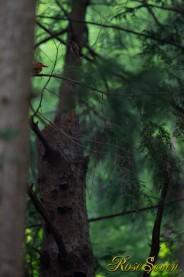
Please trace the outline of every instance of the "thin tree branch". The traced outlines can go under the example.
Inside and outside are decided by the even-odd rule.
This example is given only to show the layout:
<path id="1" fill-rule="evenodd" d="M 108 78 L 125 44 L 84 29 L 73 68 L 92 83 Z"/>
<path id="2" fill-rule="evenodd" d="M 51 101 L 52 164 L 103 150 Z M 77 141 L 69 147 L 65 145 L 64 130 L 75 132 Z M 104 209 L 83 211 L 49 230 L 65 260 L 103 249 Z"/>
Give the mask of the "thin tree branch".
<path id="1" fill-rule="evenodd" d="M 106 95 L 114 95 L 118 96 L 118 94 L 110 94 L 106 92 L 95 88 L 87 85 L 84 83 L 82 83 L 78 81 L 65 77 L 59 76 L 61 75 L 51 74 L 53 75 L 49 74 L 40 74 L 35 77 L 51 77 L 49 76 L 56 78 L 64 80 L 72 83 L 73 84 L 82 86 L 96 92 Z"/>
<path id="2" fill-rule="evenodd" d="M 87 84 L 65 77 L 55 74 L 39 74 L 35 76 L 38 77 L 51 77 L 63 80 L 70 82 L 73 84 L 77 85 L 82 86 L 90 90 L 100 93 L 104 95 L 110 96 L 123 97 L 140 96 L 145 95 L 150 96 L 150 95 L 158 97 L 156 96 L 160 95 L 170 95 L 170 93 L 163 93 L 159 92 L 158 94 L 154 93 L 148 93 L 150 94 L 144 93 L 139 93 L 123 94 L 108 92 L 101 90 L 98 89 L 94 87 L 90 86 L 87 85 Z M 119 75 L 117 76 L 122 78 L 122 77 L 123 76 Z M 116 76 L 118 75 L 114 75 Z"/>
<path id="3" fill-rule="evenodd" d="M 126 211 L 121 212 L 108 215 L 94 218 L 89 219 L 88 221 L 89 223 L 99 221 L 108 219 L 117 217 L 126 215 L 134 213 L 144 212 L 145 211 L 154 209 L 158 208 L 158 205 L 154 205 L 146 207 L 145 207 L 138 209 Z M 169 205 L 174 204 L 178 202 L 184 201 L 184 198 L 179 198 L 174 200 L 167 202 L 169 203 L 165 203 L 165 205 Z"/>
<path id="4" fill-rule="evenodd" d="M 70 19 L 69 15 L 62 5 L 58 0 L 55 0 L 56 3 L 61 10 L 64 14 L 69 21 Z"/>
<path id="5" fill-rule="evenodd" d="M 50 38 L 47 38 L 47 42 L 50 39 L 54 38 L 58 40 L 59 42 L 63 44 L 67 47 L 71 47 L 70 46 L 67 42 L 60 38 L 58 36 L 57 32 L 53 32 L 51 31 L 42 24 L 40 22 L 36 21 L 36 24 L 46 32 L 50 35 Z M 91 58 L 84 54 L 80 51 L 79 50 L 79 54 L 80 56 L 88 61 L 93 62 L 93 60 Z M 67 29 L 65 29 L 65 32 L 69 30 Z M 64 31 L 63 29 L 62 31 Z"/>
<path id="6" fill-rule="evenodd" d="M 51 36 L 51 33 L 50 36 L 47 37 L 42 40 L 34 45 L 35 50 L 37 48 L 42 44 L 49 41 L 50 39 L 54 38 L 58 39 L 58 36 L 61 35 L 65 34 L 67 32 L 67 28 L 60 31 L 56 32 L 53 32 Z M 63 40 L 62 43 L 64 42 Z M 48 29 L 47 30 L 48 32 Z"/>
<path id="7" fill-rule="evenodd" d="M 72 19 L 69 20 L 72 22 L 74 22 L 83 24 L 83 23 L 101 27 L 108 28 L 125 32 L 142 37 L 159 42 L 163 44 L 171 45 L 177 48 L 184 50 L 184 46 L 174 42 L 170 40 L 164 39 L 163 39 L 159 37 L 154 34 L 151 35 L 147 33 L 141 33 L 137 31 L 129 29 L 119 26 L 111 24 L 106 24 L 90 21 L 84 21 Z M 57 20 L 68 20 L 68 19 L 60 17 L 49 17 L 49 18 Z M 43 16 L 38 16 L 42 18 Z M 45 18 L 47 18 L 47 17 L 43 17 Z"/>
<path id="8" fill-rule="evenodd" d="M 32 117 L 34 117 L 38 112 L 41 107 L 43 98 L 44 91 L 49 83 L 51 78 L 52 77 L 49 77 L 41 92 L 40 100 L 37 108 Z M 51 73 L 52 74 L 53 74 L 57 61 L 58 56 L 58 52 L 59 48 L 56 44 L 55 41 L 53 41 L 56 47 L 56 55 L 53 67 Z"/>
<path id="9" fill-rule="evenodd" d="M 58 41 L 67 46 L 67 43 L 62 39 L 57 37 L 59 36 L 56 34 L 58 33 L 54 32 L 51 31 L 42 24 L 40 22 L 36 21 L 36 24 L 51 36 L 51 38 L 56 38 Z"/>
<path id="10" fill-rule="evenodd" d="M 148 3 L 147 0 L 143 0 L 143 2 L 146 7 L 148 11 L 151 15 L 153 19 L 158 26 L 162 28 L 163 27 L 159 20 L 158 19 L 155 15 L 153 11 L 152 10 L 152 9 Z"/>
<path id="11" fill-rule="evenodd" d="M 149 3 L 149 6 L 157 9 L 161 9 L 162 10 L 175 12 L 180 13 L 183 15 L 184 13 L 184 8 L 180 7 L 172 7 L 164 6 L 160 6 L 153 4 Z M 136 1 L 136 2 L 141 3 L 143 3 L 143 1 L 137 0 Z"/>

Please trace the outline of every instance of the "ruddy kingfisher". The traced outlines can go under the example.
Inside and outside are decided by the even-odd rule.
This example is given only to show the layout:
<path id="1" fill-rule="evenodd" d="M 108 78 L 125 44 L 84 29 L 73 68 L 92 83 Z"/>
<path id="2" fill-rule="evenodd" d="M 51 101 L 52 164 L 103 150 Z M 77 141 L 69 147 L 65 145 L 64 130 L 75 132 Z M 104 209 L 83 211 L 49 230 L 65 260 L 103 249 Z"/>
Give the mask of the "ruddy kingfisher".
<path id="1" fill-rule="evenodd" d="M 42 71 L 43 67 L 49 67 L 45 65 L 40 62 L 36 62 L 34 63 L 33 64 L 33 76 L 36 76 Z"/>

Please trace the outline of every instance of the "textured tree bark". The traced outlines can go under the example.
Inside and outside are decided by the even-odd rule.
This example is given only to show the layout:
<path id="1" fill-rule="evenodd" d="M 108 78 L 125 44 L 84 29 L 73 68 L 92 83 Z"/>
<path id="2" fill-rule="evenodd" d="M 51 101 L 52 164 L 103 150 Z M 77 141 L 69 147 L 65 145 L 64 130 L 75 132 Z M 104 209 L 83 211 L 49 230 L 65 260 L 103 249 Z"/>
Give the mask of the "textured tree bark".
<path id="1" fill-rule="evenodd" d="M 39 167 L 39 176 L 38 180 L 40 191 L 41 201 L 61 239 L 64 243 L 66 249 L 67 255 L 60 253 L 59 247 L 49 230 L 48 226 L 44 226 L 44 236 L 41 263 L 41 276 L 48 277 L 94 277 L 94 262 L 89 237 L 86 203 L 86 193 L 85 195 L 86 185 L 85 181 L 87 166 L 87 161 L 82 152 L 82 147 L 80 143 L 80 132 L 77 118 L 74 110 L 76 105 L 75 101 L 76 87 L 64 81 L 63 80 L 60 90 L 60 98 L 56 115 L 56 123 L 48 125 L 42 133 L 49 144 L 49 152 L 40 142 Z M 80 76 L 79 72 L 81 63 L 80 55 L 85 40 L 86 28 L 85 24 L 69 22 L 68 43 L 65 60 L 64 72 L 64 76 L 75 80 L 79 80 Z M 72 11 L 68 18 L 75 19 L 84 20 L 88 1 L 84 0 L 72 0 Z"/>
<path id="2" fill-rule="evenodd" d="M 66 249 L 66 256 L 63 251 L 59 249 L 59 245 L 53 237 L 48 227 L 44 225 L 44 236 L 41 263 L 41 276 L 47 277 L 51 276 L 60 277 L 94 277 L 94 262 L 89 237 L 88 223 L 86 205 L 86 193 L 85 195 L 86 185 L 85 181 L 87 166 L 87 160 L 83 157 L 82 148 L 80 142 L 80 133 L 77 116 L 74 111 L 76 105 L 75 100 L 76 87 L 68 83 L 63 81 L 60 90 L 60 98 L 56 115 L 56 123 L 48 125 L 42 133 L 49 145 L 49 151 L 40 141 L 39 148 L 39 176 L 38 181 L 40 191 L 41 201 L 53 225 L 58 233 L 58 237 L 57 241 L 62 240 Z M 72 10 L 69 19 L 68 45 L 66 53 L 64 71 L 64 76 L 75 80 L 79 80 L 81 61 L 80 55 L 85 40 L 86 28 L 84 24 L 71 23 L 70 19 L 75 19 L 84 20 L 88 2 L 84 0 L 72 1 Z"/>
<path id="3" fill-rule="evenodd" d="M 28 115 L 31 86 L 31 79 L 33 48 L 34 20 L 36 1 L 22 0 L 15 1 L 13 0 L 8 0 L 4 1 L 0 1 L 0 54 L 0 114 L 0 277 L 20 277 L 23 273 L 23 264 L 22 249 L 24 238 L 24 223 L 25 201 L 25 193 L 28 163 Z"/>
<path id="4" fill-rule="evenodd" d="M 62 124 L 53 125 L 48 125 L 45 129 L 43 133 L 49 144 L 56 152 L 54 154 L 46 152 L 40 143 L 39 180 L 38 178 L 41 195 L 41 201 L 59 235 L 63 240 L 67 253 L 67 258 L 60 255 L 58 247 L 47 227 L 44 228 L 44 237 L 41 262 L 42 264 L 42 276 L 69 277 L 76 276 L 90 277 L 94 276 L 94 270 L 93 257 L 89 239 L 88 225 L 86 207 L 85 182 L 85 178 L 87 167 L 87 160 L 83 156 L 81 147 L 78 142 L 79 136 L 78 126 L 71 125 L 67 126 Z"/>

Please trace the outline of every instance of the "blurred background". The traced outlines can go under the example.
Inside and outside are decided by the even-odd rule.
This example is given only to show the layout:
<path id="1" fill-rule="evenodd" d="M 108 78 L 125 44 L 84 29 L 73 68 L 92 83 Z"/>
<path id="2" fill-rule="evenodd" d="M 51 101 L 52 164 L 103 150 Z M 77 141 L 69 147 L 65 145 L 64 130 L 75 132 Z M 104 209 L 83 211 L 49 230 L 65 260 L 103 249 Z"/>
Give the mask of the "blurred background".
<path id="1" fill-rule="evenodd" d="M 59 91 L 64 78 L 70 88 L 75 87 L 74 101 L 80 124 L 80 129 L 82 134 L 80 142 L 85 156 L 89 158 L 87 174 L 87 204 L 91 242 L 95 260 L 96 277 L 122 276 L 137 277 L 142 276 L 142 271 L 132 272 L 108 272 L 107 267 L 114 256 L 132 256 L 131 263 L 144 263 L 150 252 L 153 228 L 165 181 L 169 178 L 169 185 L 160 227 L 160 250 L 157 263 L 179 263 L 179 273 L 163 272 L 152 272 L 151 276 L 181 276 L 181 271 L 183 264 L 183 256 L 182 252 L 184 235 L 183 222 L 183 180 L 184 176 L 183 157 L 184 135 L 184 76 L 183 72 L 184 62 L 184 5 L 182 0 L 130 0 L 90 0 L 84 20 L 77 22 L 84 25 L 83 40 L 83 46 L 80 50 L 73 41 L 68 39 L 67 32 L 68 25 L 73 21 L 70 17 L 72 1 L 62 0 L 40 0 L 37 7 L 35 37 L 34 62 L 41 62 L 49 67 L 43 69 L 39 76 L 32 78 L 33 93 L 31 107 L 31 114 L 36 116 L 40 129 L 50 122 L 54 120 L 58 102 L 63 100 Z M 43 235 L 40 218 L 30 200 L 27 198 L 26 241 L 25 254 L 26 276 L 39 276 L 39 255 Z M 30 141 L 31 159 L 29 174 L 29 183 L 37 184 L 37 152 L 35 135 L 31 133 Z M 71 54 L 78 52 L 79 60 L 77 65 L 66 62 L 66 54 L 68 48 Z M 81 1 L 76 1 L 76 9 L 80 9 Z M 70 72 L 74 78 L 69 78 L 65 72 Z"/>

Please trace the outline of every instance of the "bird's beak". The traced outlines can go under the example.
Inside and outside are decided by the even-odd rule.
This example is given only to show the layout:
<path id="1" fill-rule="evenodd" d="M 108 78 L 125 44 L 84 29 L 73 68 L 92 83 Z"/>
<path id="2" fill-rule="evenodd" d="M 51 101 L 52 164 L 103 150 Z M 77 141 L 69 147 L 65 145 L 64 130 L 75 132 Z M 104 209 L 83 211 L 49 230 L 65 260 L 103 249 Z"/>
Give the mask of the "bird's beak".
<path id="1" fill-rule="evenodd" d="M 42 67 L 49 67 L 47 66 L 43 64 L 42 63 Z"/>

